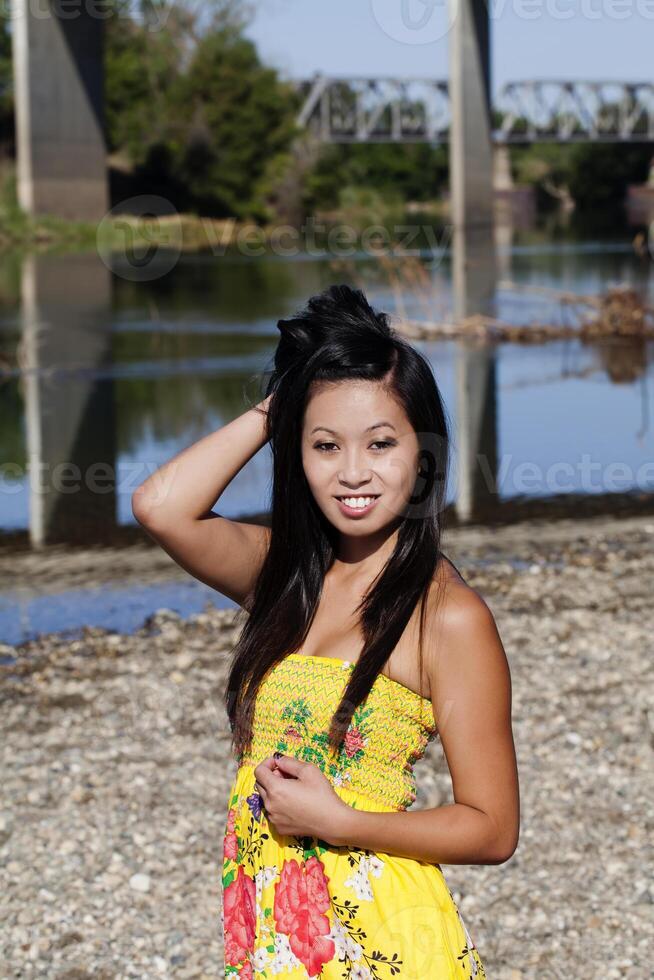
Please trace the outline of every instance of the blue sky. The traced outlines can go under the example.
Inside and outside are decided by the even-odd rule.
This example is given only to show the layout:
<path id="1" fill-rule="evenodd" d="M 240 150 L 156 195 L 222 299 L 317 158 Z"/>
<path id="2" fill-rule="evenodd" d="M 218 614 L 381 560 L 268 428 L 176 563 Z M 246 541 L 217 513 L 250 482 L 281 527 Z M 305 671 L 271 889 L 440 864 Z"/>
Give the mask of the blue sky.
<path id="1" fill-rule="evenodd" d="M 447 0 L 256 0 L 257 13 L 246 33 L 255 40 L 265 61 L 279 69 L 284 76 L 295 78 L 312 75 L 315 70 L 336 74 L 378 74 L 447 77 Z M 491 0 L 492 85 L 494 94 L 505 81 L 532 78 L 570 78 L 654 81 L 654 0 Z"/>

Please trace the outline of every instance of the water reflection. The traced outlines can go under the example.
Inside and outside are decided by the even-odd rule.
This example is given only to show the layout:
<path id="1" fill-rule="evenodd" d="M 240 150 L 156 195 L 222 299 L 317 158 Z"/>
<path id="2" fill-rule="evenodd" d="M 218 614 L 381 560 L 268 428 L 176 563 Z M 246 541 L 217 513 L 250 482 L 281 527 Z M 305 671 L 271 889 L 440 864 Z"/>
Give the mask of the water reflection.
<path id="1" fill-rule="evenodd" d="M 33 547 L 56 542 L 82 543 L 94 538 L 106 539 L 112 532 L 116 509 L 115 487 L 116 431 L 114 383 L 111 377 L 98 382 L 86 373 L 89 366 L 99 367 L 111 365 L 110 300 L 110 273 L 94 255 L 69 257 L 34 255 L 26 257 L 21 276 L 24 426 L 29 472 L 29 537 Z M 57 366 L 63 364 L 73 374 L 79 367 L 83 376 L 64 382 L 57 374 Z"/>
<path id="2" fill-rule="evenodd" d="M 457 486 L 455 501 L 457 517 L 462 521 L 471 521 L 491 512 L 497 503 L 497 444 L 496 351 L 493 346 L 476 344 L 461 339 L 456 342 L 458 350 L 456 373 L 456 409 L 458 444 L 456 448 Z M 495 235 L 501 224 L 495 228 L 455 228 L 453 262 L 453 312 L 456 319 L 478 314 L 496 317 L 496 295 L 497 267 Z"/>
<path id="3" fill-rule="evenodd" d="M 256 379 L 270 364 L 278 334 L 274 323 L 341 275 L 328 260 L 185 255 L 163 279 L 137 283 L 110 272 L 96 256 L 47 255 L 27 257 L 0 284 L 4 313 L 0 330 L 0 363 L 6 368 L 0 386 L 0 434 L 3 456 L 0 528 L 34 547 L 57 542 L 91 544 L 131 540 L 142 536 L 131 515 L 132 490 L 176 451 L 233 418 L 260 395 Z M 542 498 L 578 491 L 593 494 L 633 489 L 654 490 L 654 474 L 646 468 L 654 456 L 650 400 L 652 343 L 606 337 L 594 344 L 559 341 L 533 347 L 505 344 L 497 347 L 459 342 L 418 342 L 432 362 L 454 426 L 455 455 L 449 498 L 459 520 L 493 516 L 515 498 Z M 528 249 L 513 228 L 503 228 L 494 241 L 468 240 L 455 257 L 444 251 L 436 262 L 425 260 L 436 304 L 462 314 L 484 311 L 515 323 L 556 317 L 560 312 L 551 290 L 600 291 L 612 282 L 629 282 L 652 297 L 652 266 L 621 241 L 602 250 L 574 244 Z M 268 507 L 269 451 L 266 446 L 245 467 L 221 499 L 220 512 L 233 517 L 259 514 Z M 361 258 L 356 267 L 373 303 L 391 311 L 397 308 L 398 295 L 373 259 Z M 409 317 L 421 306 L 416 293 L 402 296 L 404 310 Z M 620 463 L 625 475 L 620 485 L 606 471 Z"/>

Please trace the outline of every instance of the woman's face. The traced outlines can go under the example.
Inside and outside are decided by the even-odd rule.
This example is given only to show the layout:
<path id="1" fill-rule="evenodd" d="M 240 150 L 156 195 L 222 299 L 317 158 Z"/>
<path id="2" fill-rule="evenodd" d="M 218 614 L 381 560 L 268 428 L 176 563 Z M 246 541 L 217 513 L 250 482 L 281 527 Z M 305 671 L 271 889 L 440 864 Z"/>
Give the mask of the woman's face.
<path id="1" fill-rule="evenodd" d="M 417 474 L 419 445 L 417 436 L 403 408 L 377 381 L 350 380 L 316 386 L 305 411 L 302 436 L 302 458 L 305 475 L 317 503 L 328 520 L 345 535 L 365 535 L 378 531 L 401 515 L 413 491 Z"/>

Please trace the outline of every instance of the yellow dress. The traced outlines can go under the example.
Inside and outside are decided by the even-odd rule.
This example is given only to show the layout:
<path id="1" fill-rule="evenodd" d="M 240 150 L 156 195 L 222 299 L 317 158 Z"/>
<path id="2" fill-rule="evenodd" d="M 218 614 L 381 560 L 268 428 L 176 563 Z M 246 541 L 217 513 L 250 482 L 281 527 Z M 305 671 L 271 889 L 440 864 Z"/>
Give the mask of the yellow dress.
<path id="1" fill-rule="evenodd" d="M 239 766 L 230 793 L 224 840 L 221 919 L 224 939 L 224 976 L 300 978 L 410 978 L 414 980 L 447 980 L 486 977 L 479 955 L 438 864 L 351 846 L 335 846 L 313 836 L 281 836 L 267 820 L 261 797 L 254 789 L 254 767 L 277 750 L 318 765 L 344 801 L 360 810 L 389 812 L 408 809 L 416 798 L 413 766 L 437 732 L 430 701 L 383 674 L 378 675 L 366 700 L 356 709 L 338 755 L 329 748 L 326 732 L 353 664 L 341 659 L 292 653 L 268 672 L 257 693 L 251 750 L 238 758 Z"/>

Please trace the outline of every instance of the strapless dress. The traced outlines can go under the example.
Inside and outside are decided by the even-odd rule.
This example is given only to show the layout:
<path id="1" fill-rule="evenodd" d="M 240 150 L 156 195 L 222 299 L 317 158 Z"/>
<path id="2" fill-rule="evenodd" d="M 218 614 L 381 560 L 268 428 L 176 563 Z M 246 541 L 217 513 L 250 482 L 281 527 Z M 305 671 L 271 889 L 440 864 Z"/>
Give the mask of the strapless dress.
<path id="1" fill-rule="evenodd" d="M 318 765 L 343 801 L 361 810 L 390 812 L 409 809 L 416 797 L 414 766 L 438 732 L 430 700 L 380 673 L 367 697 L 354 713 L 338 755 L 327 744 L 327 729 L 354 663 L 338 659 L 293 652 L 268 672 L 257 693 L 251 749 L 237 759 L 238 767 L 230 792 L 223 848 L 221 923 L 223 935 L 225 976 L 301 978 L 399 978 L 403 980 L 448 980 L 487 977 L 480 957 L 438 864 L 358 847 L 332 845 L 316 837 L 281 835 L 268 821 L 260 794 L 255 789 L 254 768 L 275 750 Z"/>

